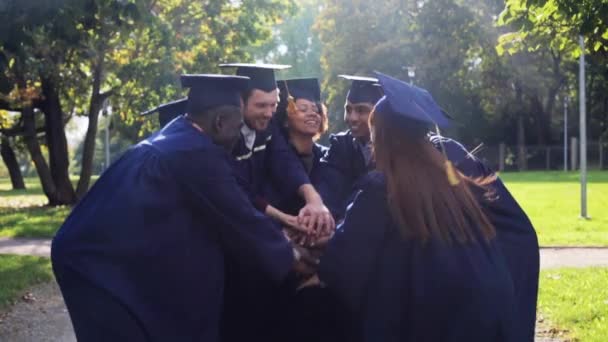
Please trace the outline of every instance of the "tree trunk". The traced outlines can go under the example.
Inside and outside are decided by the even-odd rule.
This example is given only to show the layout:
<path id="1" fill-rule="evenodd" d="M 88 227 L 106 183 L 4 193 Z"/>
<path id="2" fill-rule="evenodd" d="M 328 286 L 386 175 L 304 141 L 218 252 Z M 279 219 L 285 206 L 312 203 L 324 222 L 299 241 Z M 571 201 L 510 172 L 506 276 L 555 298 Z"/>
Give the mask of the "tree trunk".
<path id="1" fill-rule="evenodd" d="M 43 110 L 45 117 L 45 126 L 46 138 L 49 154 L 50 169 L 52 178 L 56 187 L 55 200 L 51 205 L 70 205 L 76 203 L 76 195 L 72 184 L 69 178 L 69 160 L 67 142 L 64 125 L 63 114 L 61 107 L 56 83 L 52 79 L 41 75 L 42 91 L 44 95 L 44 101 Z"/>
<path id="2" fill-rule="evenodd" d="M 2 158 L 9 172 L 13 190 L 26 189 L 23 178 L 17 159 L 13 150 L 10 144 L 8 137 L 2 137 L 1 141 L 0 152 Z"/>
<path id="3" fill-rule="evenodd" d="M 518 158 L 518 171 L 525 171 L 527 168 L 527 161 L 525 141 L 525 131 L 524 118 L 525 116 L 523 100 L 523 90 L 519 82 L 515 82 L 516 101 L 518 105 L 517 114 L 517 136 Z"/>
<path id="4" fill-rule="evenodd" d="M 24 139 L 28 150 L 33 161 L 41 183 L 43 191 L 48 199 L 50 204 L 53 205 L 58 202 L 55 196 L 56 189 L 50 170 L 42 153 L 37 137 L 35 122 L 34 112 L 31 107 L 25 107 L 22 112 L 24 128 Z"/>
<path id="5" fill-rule="evenodd" d="M 517 141 L 518 149 L 518 171 L 525 171 L 527 168 L 527 161 L 525 141 L 525 133 L 523 113 L 520 113 L 518 117 Z"/>
<path id="6" fill-rule="evenodd" d="M 82 198 L 89 189 L 90 181 L 93 171 L 93 162 L 94 158 L 96 137 L 98 126 L 99 111 L 100 111 L 104 101 L 107 96 L 100 94 L 100 87 L 102 79 L 103 65 L 103 54 L 100 54 L 94 68 L 92 92 L 89 107 L 89 120 L 82 153 L 81 172 L 76 192 L 78 198 Z"/>
<path id="7" fill-rule="evenodd" d="M 535 120 L 534 125 L 536 132 L 536 142 L 538 146 L 546 145 L 546 140 L 544 126 L 546 121 L 545 118 L 545 113 L 541 102 L 538 94 L 531 97 L 531 107 Z"/>

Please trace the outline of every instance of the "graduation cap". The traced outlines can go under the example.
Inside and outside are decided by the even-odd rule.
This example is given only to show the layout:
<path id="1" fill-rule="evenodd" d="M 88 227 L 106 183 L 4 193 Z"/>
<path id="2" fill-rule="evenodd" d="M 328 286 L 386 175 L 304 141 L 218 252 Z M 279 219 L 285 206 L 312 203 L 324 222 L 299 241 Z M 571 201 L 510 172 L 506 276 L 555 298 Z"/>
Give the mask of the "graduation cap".
<path id="1" fill-rule="evenodd" d="M 249 77 L 251 80 L 249 87 L 251 89 L 259 89 L 266 92 L 270 92 L 276 89 L 275 70 L 282 70 L 292 67 L 288 65 L 268 64 L 235 63 L 219 64 L 219 66 L 223 68 L 232 67 L 236 67 L 236 75 Z"/>
<path id="2" fill-rule="evenodd" d="M 349 75 L 338 75 L 338 77 L 348 80 L 352 81 L 351 86 L 347 95 L 347 100 L 352 103 L 370 103 L 374 104 L 383 96 L 381 87 L 378 84 L 378 79 L 370 77 L 366 77 Z"/>
<path id="3" fill-rule="evenodd" d="M 218 106 L 228 105 L 241 107 L 241 93 L 247 89 L 249 85 L 249 78 L 240 76 L 209 74 L 186 74 L 180 76 L 182 87 L 186 88 L 190 88 L 188 96 L 187 109 L 187 113 L 196 113 Z"/>
<path id="4" fill-rule="evenodd" d="M 407 83 L 379 72 L 374 72 L 378 77 L 379 82 L 385 95 L 376 103 L 376 111 L 387 113 L 391 113 L 404 118 L 432 127 L 444 128 L 449 126 L 449 120 L 445 113 L 434 100 L 428 91 L 411 85 Z"/>
<path id="5" fill-rule="evenodd" d="M 378 72 L 375 72 L 385 95 L 377 102 L 374 111 L 392 115 L 403 118 L 428 127 L 434 127 L 439 135 L 439 128 L 444 128 L 448 126 L 450 122 L 445 113 L 434 100 L 428 91 L 424 89 L 416 87 L 400 80 Z M 446 175 L 451 185 L 457 185 L 460 181 L 453 165 L 445 153 L 445 149 L 440 141 L 445 159 Z"/>
<path id="6" fill-rule="evenodd" d="M 281 97 L 286 99 L 290 95 L 294 100 L 299 99 L 306 99 L 313 102 L 320 102 L 321 100 L 320 86 L 317 78 L 302 78 L 298 79 L 294 79 L 282 80 L 276 82 L 280 91 Z"/>
<path id="7" fill-rule="evenodd" d="M 159 122 L 161 127 L 165 125 L 176 117 L 185 113 L 187 109 L 187 98 L 182 99 L 163 104 L 153 109 L 144 112 L 139 115 L 144 116 L 153 114 L 157 112 L 159 113 Z"/>

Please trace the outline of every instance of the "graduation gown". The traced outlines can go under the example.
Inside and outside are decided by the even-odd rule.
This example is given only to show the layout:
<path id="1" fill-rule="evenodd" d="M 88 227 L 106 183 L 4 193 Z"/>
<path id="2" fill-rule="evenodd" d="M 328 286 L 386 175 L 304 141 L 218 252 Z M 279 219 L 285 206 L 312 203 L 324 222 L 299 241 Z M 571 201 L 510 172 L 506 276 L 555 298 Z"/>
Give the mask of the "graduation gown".
<path id="1" fill-rule="evenodd" d="M 271 221 L 252 206 L 247 196 L 237 184 L 227 159 L 229 155 L 182 117 L 173 121 L 154 135 L 131 148 L 101 176 L 89 192 L 74 209 L 53 240 L 51 254 L 54 271 L 69 310 L 78 339 L 86 341 L 217 341 L 224 286 L 224 257 L 228 255 L 248 265 L 278 283 L 285 277 L 293 263 L 292 249 L 280 232 L 273 228 Z"/>
<path id="2" fill-rule="evenodd" d="M 431 239 L 424 245 L 417 241 L 403 239 L 391 217 L 387 203 L 385 181 L 380 173 L 373 172 L 366 178 L 335 235 L 328 245 L 319 267 L 319 277 L 352 311 L 358 323 L 353 325 L 352 330 L 362 341 L 435 341 L 450 342 L 473 341 L 486 342 L 517 341 L 509 334 L 512 330 L 513 306 L 513 291 L 512 282 L 501 253 L 494 241 L 462 245 L 454 243 L 450 245 Z"/>
<path id="3" fill-rule="evenodd" d="M 296 193 L 286 193 L 280 189 L 280 183 L 271 180 L 264 185 L 263 195 L 269 204 L 282 211 L 291 215 L 298 215 L 300 209 L 305 205 L 305 201 Z M 306 171 L 312 185 L 316 188 L 323 182 L 324 171 L 321 169 L 327 166 L 320 162 L 327 149 L 326 147 L 315 143 L 312 150 L 312 165 L 309 171 Z M 292 152 L 295 155 L 299 157 L 295 148 L 290 145 Z M 304 163 L 304 161 L 300 160 L 303 169 L 306 170 Z"/>
<path id="4" fill-rule="evenodd" d="M 516 340 L 534 342 L 539 272 L 539 247 L 536 233 L 528 217 L 499 178 L 488 186 L 493 195 L 491 202 L 484 198 L 478 199 L 496 230 L 497 234 L 496 240 L 504 254 L 514 285 L 517 317 L 515 327 Z M 444 148 L 447 156 L 463 174 L 474 179 L 492 176 L 494 172 L 478 159 L 472 155 L 459 143 L 455 140 L 437 135 L 431 135 L 429 139 L 438 149 Z"/>
<path id="5" fill-rule="evenodd" d="M 317 183 L 317 189 L 337 222 L 342 219 L 348 203 L 350 202 L 352 193 L 356 189 L 358 180 L 372 169 L 366 163 L 361 147 L 356 141 L 349 130 L 331 135 L 329 139 L 330 142 L 329 147 L 324 156 L 321 162 L 324 164 L 322 182 Z"/>
<path id="6" fill-rule="evenodd" d="M 268 184 L 274 184 L 273 198 L 294 198 L 300 186 L 310 183 L 309 177 L 292 147 L 287 142 L 278 124 L 273 119 L 265 132 L 257 132 L 253 146 L 249 149 L 243 134 L 232 152 L 234 157 L 233 166 L 241 185 L 259 210 L 265 209 L 263 203 L 269 202 L 265 197 Z M 280 302 L 277 293 L 282 292 L 285 284 L 276 285 L 265 275 L 233 258 L 229 258 L 226 263 L 226 282 L 225 305 L 222 317 L 222 342 L 241 341 L 255 337 L 260 340 L 270 341 L 275 340 L 280 341 L 282 333 L 276 329 L 277 317 L 280 312 Z M 281 232 L 281 226 L 275 223 L 276 232 Z"/>
<path id="7" fill-rule="evenodd" d="M 242 134 L 232 152 L 235 160 L 234 165 L 236 172 L 240 178 L 241 183 L 253 199 L 264 192 L 265 183 L 270 181 L 276 184 L 282 196 L 289 196 L 297 193 L 300 186 L 311 183 L 300 161 L 287 142 L 275 120 L 271 120 L 268 129 L 263 132 L 256 132 L 255 140 L 253 146 L 249 149 Z"/>
<path id="8" fill-rule="evenodd" d="M 226 303 L 222 325 L 222 340 L 226 342 L 247 340 L 254 337 L 259 340 L 270 341 L 283 341 L 290 333 L 284 329 L 289 323 L 285 319 L 292 302 L 292 294 L 295 290 L 293 279 L 278 286 L 269 285 L 268 279 L 255 272 L 245 269 L 239 263 L 230 261 L 227 265 L 227 280 Z M 284 191 L 285 184 L 284 180 L 277 181 L 277 177 L 272 177 L 256 185 L 261 188 L 260 195 L 270 204 L 282 211 L 296 216 L 305 203 L 296 191 L 290 192 Z M 315 144 L 313 148 L 313 162 L 311 170 L 306 175 L 314 185 L 321 176 L 320 167 L 320 160 L 323 155 L 325 147 Z M 256 152 L 248 163 L 240 167 L 258 167 L 263 171 L 263 158 L 262 152 Z M 290 155 L 295 156 L 301 170 L 306 170 L 295 149 L 289 143 L 287 147 Z M 280 137 L 282 141 L 286 141 L 283 131 L 278 131 L 273 135 L 273 139 Z M 264 140 L 257 135 L 256 144 Z M 282 228 L 280 224 L 276 224 L 277 231 Z M 248 174 L 242 174 L 245 178 Z M 284 173 L 283 178 L 288 175 Z"/>

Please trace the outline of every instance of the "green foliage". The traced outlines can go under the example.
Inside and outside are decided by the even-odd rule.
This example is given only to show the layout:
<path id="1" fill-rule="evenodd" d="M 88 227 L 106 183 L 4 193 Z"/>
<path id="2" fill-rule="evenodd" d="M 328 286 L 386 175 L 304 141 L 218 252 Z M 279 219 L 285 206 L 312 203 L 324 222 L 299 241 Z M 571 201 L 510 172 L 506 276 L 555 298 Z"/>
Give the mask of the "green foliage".
<path id="1" fill-rule="evenodd" d="M 608 335 L 608 286 L 608 268 L 587 268 L 585 269 L 568 269 L 546 270 L 542 272 L 540 278 L 539 303 L 538 308 L 549 322 L 560 329 L 569 331 L 568 335 L 577 341 L 592 342 L 604 341 Z"/>
<path id="2" fill-rule="evenodd" d="M 588 210 L 591 220 L 580 220 L 580 192 L 579 173 L 571 172 L 549 171 L 551 172 L 537 172 L 503 173 L 501 177 L 512 194 L 530 218 L 537 232 L 541 246 L 608 246 L 608 215 L 605 209 L 608 202 L 608 171 L 593 171 L 589 173 L 588 196 Z"/>
<path id="3" fill-rule="evenodd" d="M 19 296 L 23 294 L 23 291 L 36 284 L 45 282 L 53 279 L 50 260 L 47 258 L 28 256 L 4 255 L 0 255 L 0 309 L 7 307 Z"/>
<path id="4" fill-rule="evenodd" d="M 607 42 L 608 30 L 608 1 L 600 0 L 507 0 L 504 9 L 499 18 L 498 24 L 515 28 L 516 32 L 509 33 L 502 37 L 499 46 L 501 52 L 507 45 L 509 52 L 520 51 L 527 48 L 532 50 L 537 49 L 544 43 L 548 43 L 551 49 L 562 51 L 570 50 L 577 58 L 580 51 L 576 44 L 576 37 L 581 34 L 587 39 L 588 47 L 593 51 L 608 50 Z"/>
<path id="5" fill-rule="evenodd" d="M 321 43 L 318 36 L 313 31 L 314 22 L 319 13 L 323 2 L 319 0 L 304 0 L 298 2 L 298 8 L 288 18 L 284 18 L 276 25 L 273 28 L 272 38 L 259 46 L 252 46 L 250 53 L 257 59 L 270 62 L 291 65 L 292 67 L 280 73 L 280 78 L 317 77 L 321 77 L 321 67 L 319 62 L 321 53 Z"/>
<path id="6" fill-rule="evenodd" d="M 429 90 L 435 98 L 461 124 L 452 131 L 468 142 L 475 140 L 471 134 L 467 135 L 465 131 L 484 131 L 488 124 L 480 93 L 488 87 L 484 84 L 482 63 L 494 57 L 485 54 L 491 44 L 491 30 L 486 30 L 489 10 L 481 0 L 476 2 L 476 9 L 461 1 L 448 0 L 426 1 L 388 1 L 379 6 L 373 2 L 335 0 L 326 3 L 316 22 L 316 28 L 323 46 L 321 61 L 324 73 L 324 86 L 328 94 L 334 127 L 341 126 L 343 104 L 348 82 L 337 79 L 336 74 L 347 73 L 368 75 L 375 70 L 387 73 L 408 81 L 408 66 L 416 66 L 414 83 Z"/>

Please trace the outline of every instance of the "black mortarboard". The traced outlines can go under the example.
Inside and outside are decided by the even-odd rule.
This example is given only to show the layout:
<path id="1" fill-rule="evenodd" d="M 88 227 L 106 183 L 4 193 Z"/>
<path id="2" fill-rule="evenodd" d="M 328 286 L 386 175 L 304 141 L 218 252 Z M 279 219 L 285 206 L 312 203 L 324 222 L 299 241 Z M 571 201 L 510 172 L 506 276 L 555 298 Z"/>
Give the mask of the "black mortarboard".
<path id="1" fill-rule="evenodd" d="M 376 104 L 375 111 L 386 113 L 390 113 L 433 127 L 437 126 L 443 128 L 449 126 L 449 120 L 446 116 L 443 111 L 426 90 L 411 85 L 407 83 L 379 72 L 374 72 L 378 77 L 380 84 L 385 95 Z"/>
<path id="2" fill-rule="evenodd" d="M 378 84 L 378 79 L 369 77 L 365 77 L 348 75 L 338 75 L 338 77 L 348 80 L 352 81 L 351 86 L 347 95 L 347 100 L 352 103 L 370 103 L 374 104 L 383 96 L 381 87 Z"/>
<path id="3" fill-rule="evenodd" d="M 249 85 L 249 78 L 237 76 L 210 74 L 195 74 L 189 75 L 181 75 L 181 83 L 183 88 L 190 88 L 188 98 L 187 113 L 194 113 L 200 112 L 215 107 L 226 105 L 236 106 L 241 107 L 241 93 L 247 89 Z"/>
<path id="4" fill-rule="evenodd" d="M 276 81 L 280 91 L 282 99 L 288 95 L 292 96 L 294 100 L 301 99 L 306 99 L 316 103 L 316 102 L 320 102 L 321 98 L 319 82 L 317 78 L 303 78 L 299 79 L 293 79 Z"/>
<path id="5" fill-rule="evenodd" d="M 158 112 L 159 114 L 159 122 L 161 127 L 165 125 L 176 117 L 185 113 L 187 109 L 187 97 L 182 99 L 163 104 L 155 108 L 142 113 L 140 114 L 143 116 L 149 115 Z"/>
<path id="6" fill-rule="evenodd" d="M 266 64 L 235 63 L 230 63 L 228 64 L 220 64 L 219 66 L 223 68 L 230 67 L 236 67 L 236 75 L 249 77 L 251 80 L 249 87 L 251 89 L 259 89 L 266 92 L 270 92 L 276 89 L 275 70 L 281 70 L 292 67 L 288 65 Z"/>

